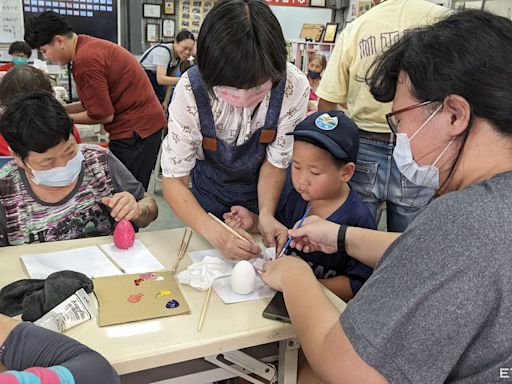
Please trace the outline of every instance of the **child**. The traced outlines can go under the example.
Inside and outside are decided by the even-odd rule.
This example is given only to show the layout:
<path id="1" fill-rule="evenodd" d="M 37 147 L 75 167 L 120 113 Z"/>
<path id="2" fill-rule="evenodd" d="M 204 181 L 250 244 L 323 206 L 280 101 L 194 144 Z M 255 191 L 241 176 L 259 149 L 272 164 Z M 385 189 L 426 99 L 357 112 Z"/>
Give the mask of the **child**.
<path id="1" fill-rule="evenodd" d="M 327 60 L 323 54 L 313 54 L 310 59 L 308 66 L 307 76 L 310 86 L 310 92 L 308 106 L 308 112 L 316 112 L 318 104 L 318 96 L 316 95 L 316 91 L 320 83 L 322 77 L 320 76 L 325 69 L 327 64 Z"/>
<path id="2" fill-rule="evenodd" d="M 291 169 L 291 184 L 288 179 L 277 209 L 276 218 L 289 228 L 293 227 L 303 216 L 308 206 L 312 207 L 309 214 L 319 216 L 335 223 L 374 229 L 376 226 L 373 217 L 368 209 L 348 184 L 354 172 L 358 149 L 359 138 L 357 126 L 341 111 L 315 112 L 297 125 L 294 132 L 289 133 L 295 137 Z M 372 272 L 371 268 L 345 255 L 335 254 L 328 255 L 321 252 L 305 253 L 292 249 L 292 253 L 298 255 L 310 264 L 316 276 L 322 284 L 346 301 L 353 297 Z M 258 216 L 243 207 L 235 206 L 224 217 L 227 224 L 256 233 L 258 226 Z"/>

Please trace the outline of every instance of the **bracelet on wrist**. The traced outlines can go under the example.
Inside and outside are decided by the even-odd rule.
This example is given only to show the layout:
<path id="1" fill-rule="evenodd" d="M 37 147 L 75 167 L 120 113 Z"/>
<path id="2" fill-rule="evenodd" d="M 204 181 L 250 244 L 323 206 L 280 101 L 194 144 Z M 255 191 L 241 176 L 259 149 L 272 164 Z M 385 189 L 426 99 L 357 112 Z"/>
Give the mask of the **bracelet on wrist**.
<path id="1" fill-rule="evenodd" d="M 346 232 L 348 228 L 348 226 L 344 224 L 341 224 L 338 231 L 337 243 L 338 247 L 338 252 L 341 253 L 346 254 L 345 241 Z"/>

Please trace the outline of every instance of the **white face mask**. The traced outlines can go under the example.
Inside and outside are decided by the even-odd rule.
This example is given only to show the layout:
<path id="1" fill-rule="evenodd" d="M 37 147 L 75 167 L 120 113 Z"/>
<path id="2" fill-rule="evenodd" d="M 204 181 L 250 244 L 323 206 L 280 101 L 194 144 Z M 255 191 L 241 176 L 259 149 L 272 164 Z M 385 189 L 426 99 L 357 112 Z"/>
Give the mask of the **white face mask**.
<path id="1" fill-rule="evenodd" d="M 414 159 L 411 149 L 410 143 L 413 139 L 428 123 L 439 111 L 442 106 L 440 106 L 433 113 L 418 129 L 409 140 L 407 133 L 400 133 L 396 134 L 396 145 L 393 152 L 393 157 L 397 166 L 400 171 L 409 181 L 418 186 L 422 186 L 437 190 L 439 189 L 439 169 L 435 166 L 445 153 L 452 143 L 454 139 L 451 140 L 436 159 L 432 165 L 418 165 Z"/>
<path id="2" fill-rule="evenodd" d="M 66 165 L 62 167 L 57 167 L 46 170 L 39 171 L 35 170 L 26 163 L 25 163 L 31 170 L 33 175 L 32 180 L 36 185 L 43 185 L 51 187 L 61 187 L 70 185 L 79 176 L 84 158 L 80 150 L 78 150 L 75 157 L 68 161 Z"/>

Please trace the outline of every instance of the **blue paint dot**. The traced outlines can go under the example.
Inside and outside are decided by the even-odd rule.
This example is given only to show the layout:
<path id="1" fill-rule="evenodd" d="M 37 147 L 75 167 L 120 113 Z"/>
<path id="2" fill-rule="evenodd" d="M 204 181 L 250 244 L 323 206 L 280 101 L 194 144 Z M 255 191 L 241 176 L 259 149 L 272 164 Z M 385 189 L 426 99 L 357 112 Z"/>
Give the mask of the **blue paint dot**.
<path id="1" fill-rule="evenodd" d="M 180 305 L 178 301 L 173 299 L 174 300 L 172 300 L 168 302 L 167 301 L 166 308 L 170 309 L 171 308 L 175 308 L 179 306 Z"/>

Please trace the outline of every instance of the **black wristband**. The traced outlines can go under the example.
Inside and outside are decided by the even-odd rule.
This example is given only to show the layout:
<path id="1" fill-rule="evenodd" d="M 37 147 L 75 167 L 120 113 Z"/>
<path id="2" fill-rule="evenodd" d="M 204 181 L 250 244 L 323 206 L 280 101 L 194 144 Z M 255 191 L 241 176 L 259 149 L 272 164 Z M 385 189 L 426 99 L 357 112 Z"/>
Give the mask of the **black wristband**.
<path id="1" fill-rule="evenodd" d="M 337 239 L 338 251 L 338 253 L 346 254 L 345 244 L 345 240 L 346 232 L 348 228 L 348 226 L 344 224 L 341 224 L 339 228 Z"/>

